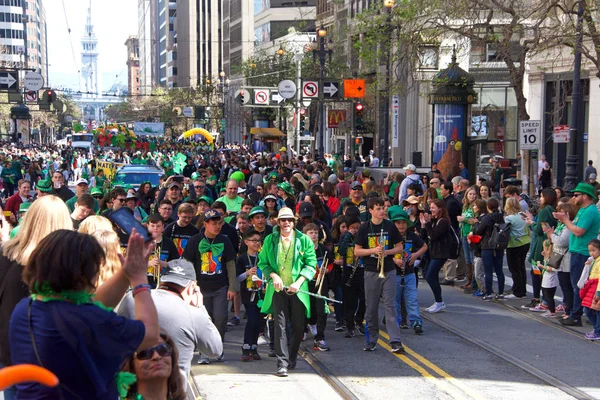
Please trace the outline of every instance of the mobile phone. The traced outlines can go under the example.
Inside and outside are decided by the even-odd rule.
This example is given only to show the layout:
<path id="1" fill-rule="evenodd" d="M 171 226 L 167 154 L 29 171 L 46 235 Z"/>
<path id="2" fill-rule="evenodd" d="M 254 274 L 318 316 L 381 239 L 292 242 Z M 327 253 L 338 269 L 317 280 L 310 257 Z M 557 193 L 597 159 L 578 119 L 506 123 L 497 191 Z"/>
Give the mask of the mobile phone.
<path id="1" fill-rule="evenodd" d="M 135 227 L 137 233 L 141 235 L 144 239 L 146 243 L 152 240 L 152 236 L 148 233 L 147 229 L 142 226 L 140 222 L 136 220 L 132 212 L 125 208 L 121 208 L 109 214 L 109 219 L 113 222 L 120 228 L 129 236 L 130 236 Z"/>
<path id="2" fill-rule="evenodd" d="M 3 212 L 5 217 L 10 217 L 12 213 L 10 212 L 12 211 L 5 211 Z"/>
<path id="3" fill-rule="evenodd" d="M 172 180 L 176 182 L 183 183 L 184 181 L 184 176 L 182 175 L 174 175 Z"/>
<path id="4" fill-rule="evenodd" d="M 528 217 L 527 216 L 526 213 L 522 211 L 523 212 L 519 212 L 519 215 L 524 218 Z"/>

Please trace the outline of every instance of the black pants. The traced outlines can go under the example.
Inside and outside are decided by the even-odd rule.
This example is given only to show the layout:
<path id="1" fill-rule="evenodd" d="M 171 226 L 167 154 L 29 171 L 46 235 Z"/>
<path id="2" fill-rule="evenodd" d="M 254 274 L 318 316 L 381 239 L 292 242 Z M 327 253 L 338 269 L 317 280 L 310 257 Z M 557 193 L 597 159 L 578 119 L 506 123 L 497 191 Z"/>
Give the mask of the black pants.
<path id="1" fill-rule="evenodd" d="M 307 323 L 311 325 L 316 325 L 317 329 L 317 333 L 314 339 L 317 340 L 323 340 L 325 337 L 325 331 L 327 319 L 327 313 L 325 309 L 328 306 L 324 300 L 315 298 L 316 297 L 310 297 L 311 317 L 307 319 Z M 313 293 L 317 293 L 317 288 L 315 288 L 315 281 L 309 281 L 309 291 Z M 324 280 L 322 289 L 321 293 L 328 294 L 328 284 L 327 279 Z"/>
<path id="2" fill-rule="evenodd" d="M 558 274 L 559 282 L 563 295 L 563 299 L 565 310 L 565 315 L 570 315 L 573 308 L 573 297 L 574 293 L 570 278 L 570 272 L 565 272 L 559 271 Z"/>
<path id="3" fill-rule="evenodd" d="M 15 186 L 14 184 L 7 181 L 4 181 L 5 194 L 5 198 L 7 198 L 13 195 Z"/>
<path id="4" fill-rule="evenodd" d="M 522 246 L 511 248 L 507 248 L 506 252 L 508 267 L 512 277 L 513 283 L 512 290 L 514 295 L 518 297 L 525 297 L 527 293 L 526 287 L 527 277 L 525 263 L 527 254 L 529 250 L 530 244 L 526 244 Z"/>
<path id="5" fill-rule="evenodd" d="M 246 311 L 247 320 L 244 333 L 244 344 L 253 345 L 257 345 L 259 333 L 262 323 L 260 311 L 258 307 L 255 302 L 244 302 L 244 308 Z"/>
<path id="6" fill-rule="evenodd" d="M 542 280 L 542 275 L 540 274 L 535 274 L 533 268 L 532 268 L 530 272 L 532 278 L 533 296 L 534 299 L 540 299 L 541 286 Z"/>
<path id="7" fill-rule="evenodd" d="M 356 272 L 349 286 L 345 283 L 348 283 L 352 268 L 350 267 L 345 267 L 343 277 L 343 314 L 347 330 L 353 330 L 356 324 L 361 324 L 364 319 L 366 309 L 365 304 L 364 281 L 364 268 L 357 268 Z"/>
<path id="8" fill-rule="evenodd" d="M 556 309 L 554 297 L 556 292 L 556 287 L 552 288 L 542 288 L 543 295 L 548 307 L 549 311 L 552 313 L 554 313 Z"/>
<path id="9" fill-rule="evenodd" d="M 274 293 L 272 300 L 274 325 L 274 342 L 278 368 L 285 367 L 295 367 L 300 344 L 302 340 L 306 318 L 306 313 L 305 306 L 296 295 L 289 295 L 284 291 Z M 290 328 L 289 341 L 286 328 L 288 319 L 290 322 Z"/>

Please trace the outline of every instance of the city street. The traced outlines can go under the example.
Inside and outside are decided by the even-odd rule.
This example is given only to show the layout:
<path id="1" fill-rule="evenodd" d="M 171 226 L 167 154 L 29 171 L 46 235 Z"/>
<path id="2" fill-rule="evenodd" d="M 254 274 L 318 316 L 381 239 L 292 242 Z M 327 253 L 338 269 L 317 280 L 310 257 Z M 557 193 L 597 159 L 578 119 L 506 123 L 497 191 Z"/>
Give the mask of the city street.
<path id="1" fill-rule="evenodd" d="M 600 398 L 600 392 L 596 371 L 590 367 L 596 364 L 599 350 L 597 343 L 584 340 L 583 334 L 590 326 L 572 329 L 560 326 L 556 319 L 547 320 L 529 311 L 519 311 L 524 301 L 489 302 L 464 294 L 456 288 L 443 287 L 444 300 L 448 306 L 444 313 L 423 315 L 425 334 L 417 336 L 410 330 L 402 330 L 405 354 L 391 354 L 386 332 L 382 332 L 377 351 L 370 353 L 362 351 L 364 336 L 346 339 L 341 332 L 334 332 L 334 320 L 331 314 L 325 338 L 331 348 L 331 352 L 317 352 L 312 349 L 311 335 L 302 345 L 307 356 L 287 378 L 277 378 L 275 360 L 266 356 L 268 346 L 259 346 L 263 360 L 246 363 L 239 362 L 243 322 L 238 327 L 230 327 L 226 336 L 225 361 L 204 365 L 193 365 L 192 372 L 199 391 L 205 399 L 247 399 L 252 398 L 277 399 L 283 396 L 296 399 L 322 398 L 367 399 L 389 398 L 392 393 L 411 399 L 539 399 Z M 427 283 L 421 280 L 419 288 L 420 305 L 422 310 L 434 301 Z"/>

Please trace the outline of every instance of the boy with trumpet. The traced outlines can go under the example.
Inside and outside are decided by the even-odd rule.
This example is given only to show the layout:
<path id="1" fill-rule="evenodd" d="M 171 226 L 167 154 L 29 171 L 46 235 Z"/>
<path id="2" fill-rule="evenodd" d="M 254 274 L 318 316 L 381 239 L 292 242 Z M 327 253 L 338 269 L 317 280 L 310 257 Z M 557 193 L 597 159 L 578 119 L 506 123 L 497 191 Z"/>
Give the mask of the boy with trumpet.
<path id="1" fill-rule="evenodd" d="M 393 353 L 398 353 L 404 351 L 400 338 L 400 330 L 397 320 L 397 314 L 395 305 L 396 291 L 396 265 L 393 260 L 395 254 L 402 252 L 402 244 L 400 234 L 394 223 L 385 219 L 384 201 L 380 198 L 371 198 L 368 202 L 368 209 L 371 215 L 370 220 L 362 224 L 355 237 L 355 256 L 363 258 L 365 267 L 364 280 L 366 307 L 366 345 L 362 350 L 367 351 L 372 351 L 376 349 L 379 332 L 379 318 L 378 311 L 380 298 L 384 300 L 387 332 L 390 338 L 390 345 Z"/>

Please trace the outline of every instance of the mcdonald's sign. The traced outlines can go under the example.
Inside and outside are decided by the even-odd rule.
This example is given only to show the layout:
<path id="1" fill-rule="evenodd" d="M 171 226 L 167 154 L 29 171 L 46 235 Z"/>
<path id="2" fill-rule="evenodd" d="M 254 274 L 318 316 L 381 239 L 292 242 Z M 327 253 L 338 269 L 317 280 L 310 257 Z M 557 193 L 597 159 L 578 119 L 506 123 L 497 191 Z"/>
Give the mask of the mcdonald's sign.
<path id="1" fill-rule="evenodd" d="M 328 113 L 328 128 L 337 128 L 341 125 L 339 124 L 346 121 L 346 110 L 329 110 Z"/>

